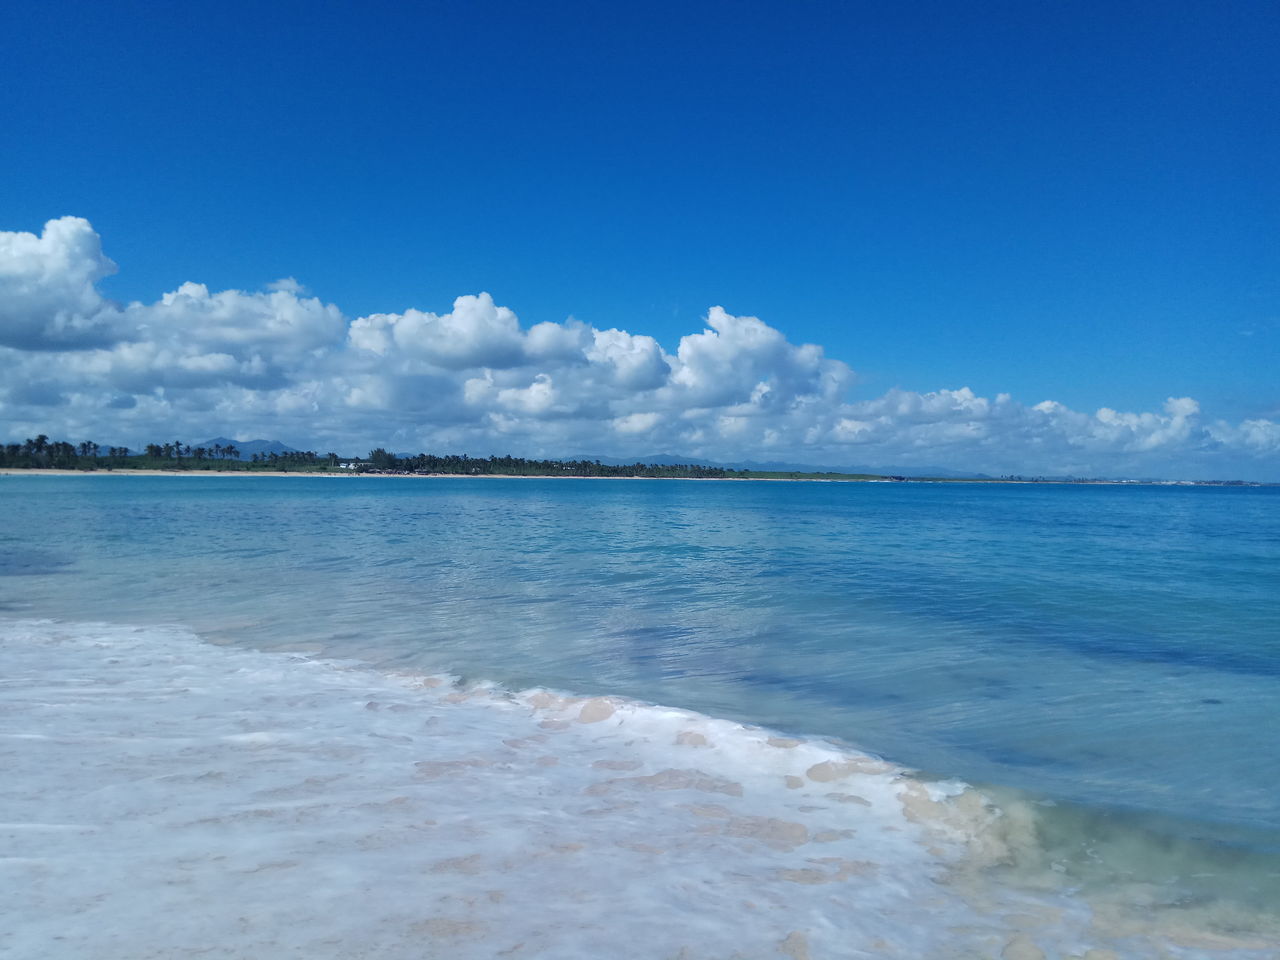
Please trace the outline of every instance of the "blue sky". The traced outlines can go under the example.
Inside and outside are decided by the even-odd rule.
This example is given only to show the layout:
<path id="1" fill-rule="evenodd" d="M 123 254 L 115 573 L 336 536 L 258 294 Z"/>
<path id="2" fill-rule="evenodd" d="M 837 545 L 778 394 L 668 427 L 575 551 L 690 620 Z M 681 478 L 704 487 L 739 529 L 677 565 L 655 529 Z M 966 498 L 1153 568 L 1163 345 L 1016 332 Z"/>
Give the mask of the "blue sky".
<path id="1" fill-rule="evenodd" d="M 38 234 L 52 217 L 85 217 L 119 271 L 96 280 L 104 299 L 149 304 L 188 280 L 216 290 L 256 291 L 289 276 L 348 320 L 415 309 L 446 316 L 456 296 L 488 292 L 526 327 L 573 317 L 592 328 L 652 337 L 671 356 L 719 304 L 732 317 L 757 317 L 793 345 L 814 344 L 853 370 L 840 402 L 871 403 L 893 389 L 924 395 L 962 389 L 1031 407 L 1047 400 L 1090 415 L 1100 408 L 1161 415 L 1167 398 L 1194 397 L 1201 417 L 1233 424 L 1280 419 L 1280 215 L 1277 39 L 1280 16 L 1274 4 L 577 4 L 206 4 L 51 3 L 0 11 L 7 94 L 0 103 L 0 230 Z M 1264 443 L 1215 463 L 1280 477 L 1280 456 Z M 0 411 L 0 433 L 17 433 L 37 421 L 13 396 Z M 671 432 L 633 439 L 711 453 L 735 451 Z M 811 444 L 812 460 L 853 462 L 897 450 L 839 450 Z M 89 428 L 72 400 L 47 406 L 53 427 Z M 398 423 L 392 440 L 455 439 L 420 417 L 419 434 Z M 591 432 L 527 435 L 529 444 L 610 439 Z M 1140 466 L 1138 461 L 1092 455 L 1071 466 Z M 364 443 L 366 425 L 311 436 Z M 530 362 L 524 390 L 541 374 L 558 387 L 564 377 Z M 763 433 L 740 449 L 760 456 Z M 1201 443 L 1197 471 L 1215 462 Z M 34 397 L 25 380 L 10 392 Z"/>

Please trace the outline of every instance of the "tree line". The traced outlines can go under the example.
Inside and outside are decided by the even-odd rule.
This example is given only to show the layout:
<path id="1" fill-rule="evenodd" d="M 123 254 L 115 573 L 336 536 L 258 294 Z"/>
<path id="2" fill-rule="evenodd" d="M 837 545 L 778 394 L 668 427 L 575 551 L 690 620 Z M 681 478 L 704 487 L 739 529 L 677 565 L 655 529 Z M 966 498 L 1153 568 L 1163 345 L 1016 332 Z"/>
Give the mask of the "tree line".
<path id="1" fill-rule="evenodd" d="M 366 459 L 343 458 L 332 452 L 322 455 L 312 451 L 254 453 L 248 460 L 241 459 L 241 451 L 233 445 L 194 446 L 180 441 L 147 444 L 142 453 L 134 453 L 125 447 L 103 447 L 89 440 L 76 445 L 41 434 L 22 443 L 9 443 L 0 448 L 0 468 L 77 470 L 81 471 L 127 469 L 206 470 L 232 471 L 285 470 L 320 472 L 343 469 L 358 473 L 602 477 L 691 478 L 707 479 L 746 476 L 749 472 L 691 464 L 650 464 L 608 465 L 596 460 L 539 460 L 508 456 L 480 458 L 461 454 L 441 456 L 423 453 L 401 458 L 380 447 L 371 451 Z"/>
<path id="2" fill-rule="evenodd" d="M 602 464 L 599 460 L 536 460 L 509 456 L 471 457 L 466 454 L 441 456 L 422 453 L 407 457 L 398 457 L 381 448 L 371 450 L 366 461 L 357 465 L 356 469 L 363 472 L 414 474 L 541 476 L 681 478 L 705 479 L 735 477 L 745 473 L 733 469 L 692 464 L 676 464 L 666 465 L 637 463 L 625 465 Z"/>
<path id="3" fill-rule="evenodd" d="M 56 469 L 88 471 L 102 469 L 252 470 L 307 469 L 338 465 L 342 460 L 333 452 L 322 458 L 312 451 L 253 454 L 249 460 L 241 460 L 241 451 L 233 444 L 192 445 L 179 441 L 147 444 L 141 453 L 133 453 L 126 447 L 103 447 L 90 440 L 76 445 L 41 434 L 22 443 L 9 443 L 0 447 L 0 468 L 21 469 Z"/>
<path id="4" fill-rule="evenodd" d="M 225 445 L 215 444 L 209 448 L 197 446 L 193 448 L 178 441 L 173 443 L 157 444 L 147 444 L 145 449 L 147 457 L 155 459 L 181 459 L 183 455 L 196 460 L 213 459 L 239 459 L 240 451 L 232 444 Z"/>
<path id="5" fill-rule="evenodd" d="M 85 469 L 87 465 L 112 464 L 125 461 L 130 453 L 127 448 L 111 446 L 104 449 L 94 442 L 86 441 L 76 445 L 63 441 L 51 441 L 47 435 L 42 434 L 33 439 L 29 437 L 23 444 L 13 443 L 5 444 L 0 450 L 0 467 L 16 468 Z"/>

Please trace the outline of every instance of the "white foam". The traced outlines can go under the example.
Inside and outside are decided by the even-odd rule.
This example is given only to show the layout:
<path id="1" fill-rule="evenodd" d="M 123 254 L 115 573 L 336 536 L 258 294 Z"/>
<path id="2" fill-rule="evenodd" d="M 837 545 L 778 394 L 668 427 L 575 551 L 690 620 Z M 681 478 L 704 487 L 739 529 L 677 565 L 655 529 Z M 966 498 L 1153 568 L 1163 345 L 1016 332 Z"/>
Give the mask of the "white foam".
<path id="1" fill-rule="evenodd" d="M 1090 948 L 1133 957 L 1270 956 L 1257 942 L 1153 937 L 1149 930 L 1101 923 L 1087 904 L 1053 891 L 1037 893 L 984 883 L 972 868 L 977 849 L 997 860 L 1008 819 L 960 784 L 925 784 L 876 758 L 684 711 L 610 698 L 573 698 L 551 691 L 461 689 L 446 678 L 386 675 L 351 664 L 207 645 L 181 630 L 27 621 L 0 625 L 6 675 L 0 689 L 1 950 L 15 957 L 326 957 L 573 958 L 1085 956 Z"/>

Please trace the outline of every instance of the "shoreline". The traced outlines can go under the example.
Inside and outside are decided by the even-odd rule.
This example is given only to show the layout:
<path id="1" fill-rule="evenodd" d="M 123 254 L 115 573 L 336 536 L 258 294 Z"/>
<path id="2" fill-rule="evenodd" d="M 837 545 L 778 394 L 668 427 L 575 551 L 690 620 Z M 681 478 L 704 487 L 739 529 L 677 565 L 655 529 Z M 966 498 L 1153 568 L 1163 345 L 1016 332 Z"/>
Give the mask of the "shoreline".
<path id="1" fill-rule="evenodd" d="M 299 471 L 225 470 L 164 470 L 147 468 L 91 471 L 81 470 L 0 468 L 0 476 L 137 476 L 160 477 L 273 477 L 308 478 L 430 480 L 437 479 L 494 480 L 502 479 L 521 480 L 668 480 L 691 481 L 821 482 L 834 483 L 880 483 L 903 482 L 877 478 L 870 479 L 854 478 L 843 479 L 800 477 L 665 477 L 588 476 L 526 474 L 378 473 Z M 993 482 L 977 480 L 972 482 Z"/>
<path id="2" fill-rule="evenodd" d="M 1073 480 L 1051 479 L 1040 480 L 989 478 L 951 478 L 909 477 L 901 479 L 886 477 L 823 477 L 819 476 L 777 477 L 668 477 L 552 475 L 544 474 L 364 473 L 349 471 L 178 470 L 137 468 L 86 470 L 71 470 L 40 468 L 7 468 L 0 468 L 0 476 L 48 476 L 52 477 L 91 476 L 194 477 L 246 477 L 423 480 L 452 479 L 477 480 L 531 480 L 626 481 L 649 480 L 705 482 L 775 482 L 861 484 L 971 484 L 982 485 L 1162 487 L 1276 487 L 1280 483 L 1259 481 L 1150 480 Z"/>

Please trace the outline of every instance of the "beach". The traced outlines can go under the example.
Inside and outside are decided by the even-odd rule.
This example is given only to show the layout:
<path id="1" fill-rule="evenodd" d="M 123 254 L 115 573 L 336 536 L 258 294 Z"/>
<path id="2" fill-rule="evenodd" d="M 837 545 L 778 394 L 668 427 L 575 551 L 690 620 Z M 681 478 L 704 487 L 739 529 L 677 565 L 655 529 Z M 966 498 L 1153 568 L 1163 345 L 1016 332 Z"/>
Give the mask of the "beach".
<path id="1" fill-rule="evenodd" d="M 311 471 L 221 470 L 164 470 L 124 468 L 117 470 L 73 471 L 54 469 L 0 468 L 0 476 L 44 476 L 59 477 L 78 476 L 213 477 L 366 478 L 405 479 L 547 480 L 632 480 L 661 479 L 699 481 L 706 480 L 729 481 L 786 482 L 888 482 L 888 480 L 853 478 L 834 480 L 829 479 L 758 477 L 732 477 L 710 478 L 687 477 L 651 478 L 642 477 L 564 476 L 498 474 L 486 473 L 472 474 L 385 472 L 363 472 L 339 470 L 328 472 Z"/>

